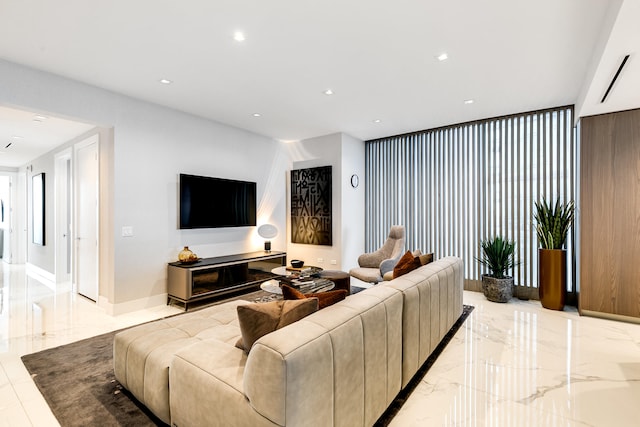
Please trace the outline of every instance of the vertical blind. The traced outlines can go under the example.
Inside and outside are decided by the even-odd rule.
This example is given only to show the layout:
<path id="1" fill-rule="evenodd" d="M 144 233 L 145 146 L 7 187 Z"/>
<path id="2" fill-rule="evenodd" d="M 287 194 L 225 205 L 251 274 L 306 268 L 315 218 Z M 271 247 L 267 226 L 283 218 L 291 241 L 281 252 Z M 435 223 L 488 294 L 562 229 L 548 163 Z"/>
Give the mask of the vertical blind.
<path id="1" fill-rule="evenodd" d="M 370 141 L 366 142 L 366 249 L 371 252 L 382 245 L 392 225 L 400 224 L 406 227 L 406 249 L 433 252 L 436 258 L 451 255 L 460 256 L 465 261 L 465 280 L 478 282 L 485 271 L 476 260 L 481 254 L 480 240 L 500 235 L 516 242 L 517 265 L 513 272 L 515 285 L 537 288 L 538 243 L 533 218 L 534 202 L 546 198 L 548 202 L 577 200 L 578 153 L 577 130 L 573 125 L 573 105 L 479 121 Z M 568 260 L 568 291 L 575 291 L 575 234 L 572 229 L 567 240 Z"/>

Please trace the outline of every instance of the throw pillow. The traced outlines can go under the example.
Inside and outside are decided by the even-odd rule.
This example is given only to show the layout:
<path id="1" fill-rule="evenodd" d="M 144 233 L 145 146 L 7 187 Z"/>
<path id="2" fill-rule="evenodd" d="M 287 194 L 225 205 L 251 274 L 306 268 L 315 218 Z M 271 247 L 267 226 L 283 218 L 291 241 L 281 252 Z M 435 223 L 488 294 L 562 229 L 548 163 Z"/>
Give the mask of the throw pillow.
<path id="1" fill-rule="evenodd" d="M 319 309 L 325 308 L 340 301 L 345 299 L 347 295 L 347 291 L 343 289 L 329 291 L 325 292 L 308 294 L 306 295 L 294 288 L 285 284 L 286 285 L 282 285 L 282 292 L 284 300 L 296 300 L 308 298 L 317 298 Z"/>
<path id="2" fill-rule="evenodd" d="M 407 251 L 400 259 L 394 268 L 393 273 L 393 277 L 396 278 L 401 276 L 421 266 L 419 258 L 414 257 L 410 251 Z"/>
<path id="3" fill-rule="evenodd" d="M 428 253 L 430 254 L 424 254 L 419 256 L 419 260 L 421 265 L 425 265 L 430 263 L 433 262 L 433 253 Z"/>
<path id="4" fill-rule="evenodd" d="M 297 321 L 318 310 L 318 300 L 313 298 L 303 299 L 304 300 L 275 301 L 264 303 L 255 303 L 237 306 L 237 313 L 242 337 L 236 342 L 236 347 L 243 349 L 248 354 L 253 345 L 260 337 Z"/>

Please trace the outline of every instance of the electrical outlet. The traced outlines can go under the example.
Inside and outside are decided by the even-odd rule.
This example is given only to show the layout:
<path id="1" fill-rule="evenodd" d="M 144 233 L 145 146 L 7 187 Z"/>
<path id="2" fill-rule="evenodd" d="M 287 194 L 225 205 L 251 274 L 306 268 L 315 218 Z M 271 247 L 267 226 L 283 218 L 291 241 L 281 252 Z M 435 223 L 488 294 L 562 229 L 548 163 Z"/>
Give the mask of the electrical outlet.
<path id="1" fill-rule="evenodd" d="M 122 229 L 122 237 L 132 237 L 133 235 L 133 227 L 131 226 L 123 226 Z"/>
<path id="2" fill-rule="evenodd" d="M 331 260 L 330 263 L 332 265 L 337 265 L 337 261 L 335 260 Z"/>
<path id="3" fill-rule="evenodd" d="M 317 262 L 320 263 L 320 264 L 324 262 L 324 259 L 322 258 L 317 258 Z"/>

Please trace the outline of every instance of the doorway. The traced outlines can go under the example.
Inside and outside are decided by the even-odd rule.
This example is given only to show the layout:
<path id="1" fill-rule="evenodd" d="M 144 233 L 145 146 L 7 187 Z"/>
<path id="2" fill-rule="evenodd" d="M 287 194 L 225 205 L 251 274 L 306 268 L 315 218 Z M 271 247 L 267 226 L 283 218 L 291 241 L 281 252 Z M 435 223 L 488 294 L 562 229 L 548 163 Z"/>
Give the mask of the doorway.
<path id="1" fill-rule="evenodd" d="M 98 243 L 99 181 L 99 168 L 98 155 L 99 141 L 98 134 L 74 145 L 75 163 L 74 170 L 75 204 L 75 231 L 74 235 L 75 247 L 74 255 L 75 287 L 77 293 L 97 302 L 99 293 L 98 284 Z"/>

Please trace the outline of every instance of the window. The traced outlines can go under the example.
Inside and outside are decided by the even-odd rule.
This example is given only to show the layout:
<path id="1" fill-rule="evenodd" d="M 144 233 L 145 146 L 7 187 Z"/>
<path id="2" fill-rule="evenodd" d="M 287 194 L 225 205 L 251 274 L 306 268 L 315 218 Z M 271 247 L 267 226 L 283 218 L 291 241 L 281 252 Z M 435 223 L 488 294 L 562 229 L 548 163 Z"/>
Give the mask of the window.
<path id="1" fill-rule="evenodd" d="M 480 256 L 480 240 L 499 234 L 516 241 L 516 259 L 522 262 L 513 271 L 515 285 L 537 288 L 538 243 L 533 222 L 533 203 L 543 197 L 552 202 L 558 197 L 562 201 L 577 200 L 578 153 L 577 129 L 573 127 L 573 107 L 569 106 L 479 121 L 370 141 L 366 145 L 366 230 L 367 252 L 381 246 L 391 225 L 404 224 L 407 232 L 406 248 L 434 252 L 436 258 L 451 255 L 460 256 L 465 262 L 466 288 L 476 289 L 484 271 L 474 259 Z M 573 291 L 575 279 L 575 234 L 572 230 L 567 240 L 569 278 L 569 291 Z"/>

